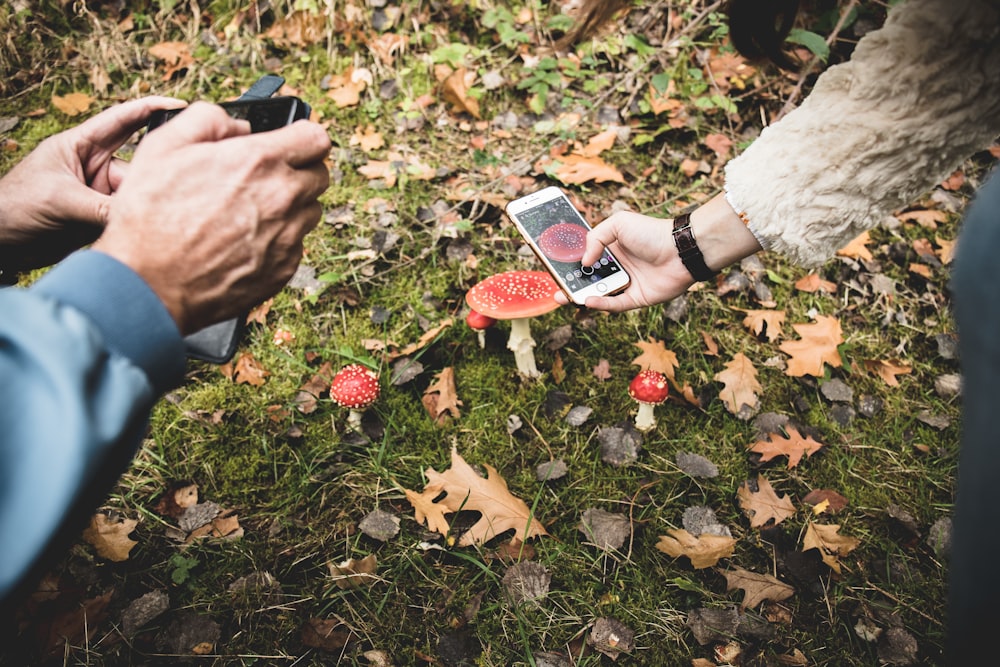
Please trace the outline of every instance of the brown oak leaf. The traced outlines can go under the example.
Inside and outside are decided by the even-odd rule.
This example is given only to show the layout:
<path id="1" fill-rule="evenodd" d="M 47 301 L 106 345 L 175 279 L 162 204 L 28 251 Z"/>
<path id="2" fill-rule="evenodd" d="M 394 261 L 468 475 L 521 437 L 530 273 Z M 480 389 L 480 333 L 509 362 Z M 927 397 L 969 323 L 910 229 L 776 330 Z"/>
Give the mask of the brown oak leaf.
<path id="1" fill-rule="evenodd" d="M 737 589 L 744 590 L 744 596 L 740 606 L 741 610 L 748 608 L 755 609 L 764 601 L 779 602 L 788 598 L 795 593 L 795 588 L 770 575 L 761 574 L 746 570 L 738 566 L 734 566 L 731 570 L 721 571 L 727 582 L 727 592 Z"/>
<path id="2" fill-rule="evenodd" d="M 750 446 L 750 451 L 761 454 L 761 462 L 766 462 L 778 456 L 788 456 L 788 468 L 796 467 L 800 461 L 803 455 L 809 457 L 825 445 L 815 440 L 810 436 L 803 436 L 795 427 L 788 427 L 788 437 L 773 433 L 769 434 L 766 440 L 759 440 Z"/>
<path id="3" fill-rule="evenodd" d="M 531 537 L 549 535 L 542 524 L 535 518 L 525 502 L 511 494 L 505 481 L 491 465 L 483 464 L 487 471 L 487 477 L 481 477 L 458 453 L 453 446 L 451 453 L 452 466 L 442 473 L 428 467 L 425 471 L 428 482 L 421 494 L 405 489 L 407 498 L 414 506 L 416 519 L 420 524 L 427 520 L 427 527 L 444 535 L 448 535 L 449 529 L 445 514 L 466 510 L 480 512 L 481 518 L 458 539 L 458 546 L 481 544 L 512 528 L 515 532 L 514 539 L 523 541 Z M 434 502 L 443 491 L 446 496 Z"/>
<path id="4" fill-rule="evenodd" d="M 809 375 L 821 378 L 824 374 L 824 363 L 836 367 L 841 367 L 843 363 L 837 347 L 844 342 L 840 321 L 836 317 L 817 315 L 815 323 L 797 324 L 792 325 L 801 338 L 794 341 L 784 341 L 778 348 L 790 356 L 785 374 L 794 377 Z"/>
<path id="5" fill-rule="evenodd" d="M 446 422 L 449 417 L 456 419 L 460 417 L 459 407 L 463 403 L 457 396 L 454 371 L 453 367 L 447 367 L 435 375 L 435 380 L 424 392 L 424 404 L 436 424 L 440 425 Z"/>
<path id="6" fill-rule="evenodd" d="M 848 499 L 836 491 L 825 489 L 815 489 L 807 494 L 802 498 L 802 502 L 813 506 L 814 513 L 820 513 L 826 510 L 832 514 L 836 513 L 845 508 L 848 504 Z M 816 510 L 822 505 L 823 509 L 819 511 Z"/>
<path id="7" fill-rule="evenodd" d="M 867 261 L 873 260 L 873 255 L 866 245 L 871 242 L 869 231 L 865 231 L 842 248 L 836 252 L 837 256 L 845 257 Z"/>
<path id="8" fill-rule="evenodd" d="M 773 519 L 775 526 L 795 514 L 795 506 L 787 494 L 779 496 L 765 477 L 758 476 L 756 482 L 758 490 L 755 492 L 751 490 L 749 481 L 744 481 L 738 489 L 737 496 L 739 504 L 750 520 L 751 528 L 758 528 L 763 526 Z"/>
<path id="9" fill-rule="evenodd" d="M 238 384 L 246 383 L 255 386 L 262 386 L 265 382 L 265 378 L 271 374 L 249 353 L 242 353 L 236 362 L 233 373 L 234 381 Z"/>
<path id="10" fill-rule="evenodd" d="M 768 342 L 773 342 L 779 339 L 782 335 L 782 329 L 786 315 L 785 311 L 769 310 L 747 310 L 742 323 L 747 329 L 757 337 L 764 336 Z"/>
<path id="11" fill-rule="evenodd" d="M 633 344 L 643 350 L 641 354 L 630 363 L 640 366 L 643 371 L 647 369 L 663 373 L 670 380 L 675 381 L 675 370 L 678 365 L 676 353 L 666 349 L 663 341 L 650 337 L 648 342 L 638 342 Z"/>
<path id="12" fill-rule="evenodd" d="M 696 537 L 684 529 L 670 529 L 667 536 L 661 535 L 656 545 L 657 549 L 675 558 L 682 556 L 688 557 L 693 567 L 697 569 L 701 569 L 715 565 L 720 559 L 732 556 L 737 539 L 731 537 L 709 534 L 702 534 Z"/>
<path id="13" fill-rule="evenodd" d="M 820 291 L 832 294 L 836 292 L 836 284 L 821 278 L 818 274 L 810 273 L 799 280 L 794 284 L 795 288 L 801 291 L 810 292 L 810 293 Z"/>
<path id="14" fill-rule="evenodd" d="M 744 414 L 748 417 L 758 409 L 759 399 L 757 393 L 763 389 L 757 380 L 757 371 L 750 360 L 741 353 L 737 353 L 730 362 L 726 363 L 726 368 L 715 375 L 714 379 L 725 384 L 719 395 L 730 413 L 740 416 Z M 746 414 L 744 407 L 748 408 L 751 414 Z"/>
<path id="15" fill-rule="evenodd" d="M 118 562 L 127 560 L 131 549 L 139 543 L 127 537 L 138 525 L 138 520 L 128 519 L 113 520 L 103 513 L 96 513 L 92 518 L 89 526 L 83 531 L 83 539 L 94 548 L 99 556 L 111 561 Z"/>
<path id="16" fill-rule="evenodd" d="M 866 360 L 862 363 L 868 371 L 882 378 L 888 386 L 895 387 L 900 385 L 897 376 L 912 373 L 912 367 L 904 364 L 898 360 Z"/>
<path id="17" fill-rule="evenodd" d="M 350 558 L 338 564 L 328 563 L 328 568 L 338 588 L 345 590 L 356 588 L 373 583 L 377 580 L 377 559 L 375 554 L 371 554 L 361 559 Z"/>
<path id="18" fill-rule="evenodd" d="M 803 551 L 818 549 L 824 562 L 837 573 L 842 572 L 838 556 L 845 555 L 860 545 L 860 540 L 839 534 L 840 525 L 834 524 L 818 524 L 809 521 L 803 540 Z"/>

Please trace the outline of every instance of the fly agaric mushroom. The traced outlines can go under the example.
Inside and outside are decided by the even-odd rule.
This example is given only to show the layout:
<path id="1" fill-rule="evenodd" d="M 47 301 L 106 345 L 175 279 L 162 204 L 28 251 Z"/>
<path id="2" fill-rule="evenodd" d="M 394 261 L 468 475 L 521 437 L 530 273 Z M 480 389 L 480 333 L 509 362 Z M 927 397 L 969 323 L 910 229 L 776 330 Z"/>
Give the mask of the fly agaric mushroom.
<path id="1" fill-rule="evenodd" d="M 663 373 L 648 369 L 639 372 L 631 382 L 628 389 L 629 395 L 640 404 L 635 423 L 636 428 L 641 431 L 648 431 L 656 426 L 656 420 L 654 414 L 654 406 L 664 401 L 668 394 L 668 383 L 666 377 Z"/>
<path id="2" fill-rule="evenodd" d="M 551 260 L 567 263 L 579 262 L 583 256 L 586 246 L 587 229 L 581 225 L 567 222 L 561 222 L 546 229 L 538 238 L 538 248 Z"/>
<path id="3" fill-rule="evenodd" d="M 339 405 L 349 409 L 348 423 L 349 427 L 356 430 L 360 427 L 363 411 L 374 403 L 380 395 L 380 388 L 378 375 L 372 370 L 360 364 L 351 364 L 342 368 L 333 378 L 329 391 L 331 399 Z"/>
<path id="4" fill-rule="evenodd" d="M 531 379 L 539 376 L 533 351 L 535 344 L 530 332 L 530 318 L 553 311 L 561 305 L 553 297 L 560 289 L 549 273 L 544 271 L 509 271 L 488 277 L 471 288 L 466 295 L 466 302 L 472 310 L 497 320 L 511 320 L 511 329 L 507 347 L 513 351 L 519 373 Z"/>
<path id="5" fill-rule="evenodd" d="M 466 318 L 466 322 L 469 327 L 477 332 L 479 345 L 481 349 L 485 347 L 485 331 L 496 323 L 496 319 L 471 309 Z"/>

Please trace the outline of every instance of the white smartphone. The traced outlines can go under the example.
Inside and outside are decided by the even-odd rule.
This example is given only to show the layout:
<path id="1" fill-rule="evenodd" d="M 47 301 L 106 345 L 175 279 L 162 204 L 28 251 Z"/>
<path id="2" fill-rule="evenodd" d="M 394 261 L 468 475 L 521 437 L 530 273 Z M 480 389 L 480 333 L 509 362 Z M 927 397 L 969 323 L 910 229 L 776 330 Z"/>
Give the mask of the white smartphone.
<path id="1" fill-rule="evenodd" d="M 606 250 L 598 261 L 589 265 L 582 265 L 580 261 L 584 253 L 586 234 L 591 228 L 560 188 L 552 186 L 509 202 L 505 208 L 507 215 L 571 301 L 582 306 L 588 297 L 609 295 L 625 290 L 631 278 L 612 254 Z"/>

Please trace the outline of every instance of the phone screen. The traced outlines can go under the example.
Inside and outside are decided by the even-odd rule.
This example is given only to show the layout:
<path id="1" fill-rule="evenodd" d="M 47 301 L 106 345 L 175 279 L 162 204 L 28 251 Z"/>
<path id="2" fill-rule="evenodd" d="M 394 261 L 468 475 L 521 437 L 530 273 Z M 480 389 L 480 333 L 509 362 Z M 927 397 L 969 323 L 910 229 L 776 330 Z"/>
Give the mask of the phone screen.
<path id="1" fill-rule="evenodd" d="M 541 201 L 536 205 L 509 213 L 533 242 L 537 253 L 541 254 L 556 278 L 571 295 L 585 291 L 591 293 L 610 293 L 627 284 L 628 280 L 623 269 L 610 252 L 605 251 L 598 261 L 589 265 L 581 265 L 589 225 L 566 197 L 561 195 Z M 609 287 L 598 291 L 590 289 L 602 282 Z"/>

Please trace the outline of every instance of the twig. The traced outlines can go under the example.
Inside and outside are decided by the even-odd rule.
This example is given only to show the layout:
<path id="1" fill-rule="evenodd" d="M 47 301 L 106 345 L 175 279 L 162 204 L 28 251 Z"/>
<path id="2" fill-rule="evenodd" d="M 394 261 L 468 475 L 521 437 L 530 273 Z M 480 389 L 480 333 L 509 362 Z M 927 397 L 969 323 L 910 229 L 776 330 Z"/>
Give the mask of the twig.
<path id="1" fill-rule="evenodd" d="M 796 107 L 798 99 L 809 75 L 820 60 L 819 56 L 814 56 L 799 73 L 799 79 L 795 87 L 786 100 L 782 108 L 772 120 L 772 123 L 777 121 Z M 851 0 L 841 13 L 837 23 L 832 31 L 826 40 L 827 45 L 831 46 L 838 36 L 845 23 L 847 18 L 857 3 L 857 0 Z"/>

